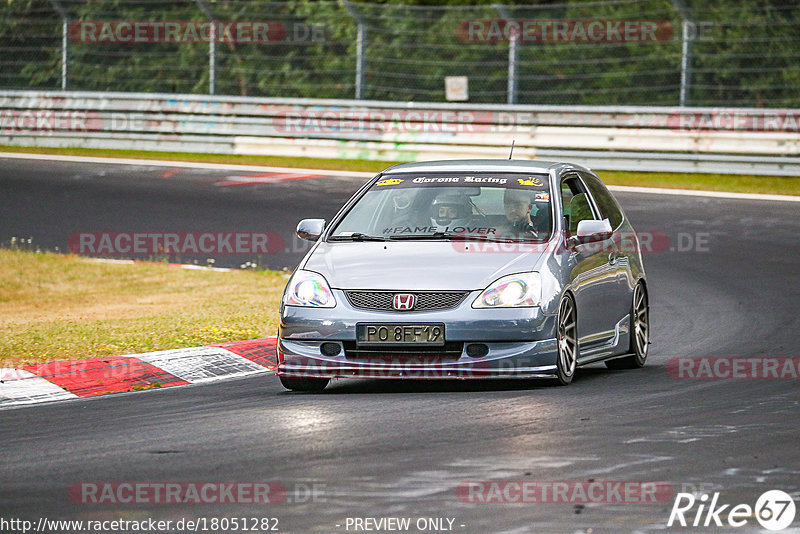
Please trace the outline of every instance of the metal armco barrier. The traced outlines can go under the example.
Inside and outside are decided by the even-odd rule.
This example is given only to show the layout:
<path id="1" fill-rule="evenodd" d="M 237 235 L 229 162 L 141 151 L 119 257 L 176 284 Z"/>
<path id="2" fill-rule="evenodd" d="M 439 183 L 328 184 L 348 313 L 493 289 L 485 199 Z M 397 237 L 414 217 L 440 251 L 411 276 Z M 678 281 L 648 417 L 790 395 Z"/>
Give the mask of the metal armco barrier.
<path id="1" fill-rule="evenodd" d="M 0 91 L 0 144 L 25 146 L 98 148 L 359 159 L 401 161 L 462 158 L 506 158 L 513 139 L 515 159 L 554 159 L 572 161 L 598 169 L 800 176 L 800 110 L 651 107 L 576 107 L 489 105 L 235 97 L 124 93 Z"/>

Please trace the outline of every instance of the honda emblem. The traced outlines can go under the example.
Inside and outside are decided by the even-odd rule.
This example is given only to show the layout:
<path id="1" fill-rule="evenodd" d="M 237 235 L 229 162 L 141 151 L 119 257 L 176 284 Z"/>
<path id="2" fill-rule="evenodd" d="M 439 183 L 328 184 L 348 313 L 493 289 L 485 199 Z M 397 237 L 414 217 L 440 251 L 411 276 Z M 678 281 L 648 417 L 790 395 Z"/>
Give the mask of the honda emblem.
<path id="1" fill-rule="evenodd" d="M 417 299 L 416 295 L 412 294 L 395 294 L 393 300 L 393 308 L 396 310 L 403 310 L 401 311 L 413 310 L 416 304 Z"/>

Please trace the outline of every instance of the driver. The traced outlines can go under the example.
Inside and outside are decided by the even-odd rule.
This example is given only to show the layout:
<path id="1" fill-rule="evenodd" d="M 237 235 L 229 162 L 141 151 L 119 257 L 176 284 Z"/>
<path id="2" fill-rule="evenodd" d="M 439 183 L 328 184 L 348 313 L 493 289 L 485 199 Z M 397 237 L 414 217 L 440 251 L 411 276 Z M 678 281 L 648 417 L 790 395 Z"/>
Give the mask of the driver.
<path id="1" fill-rule="evenodd" d="M 504 208 L 506 219 L 511 231 L 520 232 L 531 231 L 539 238 L 550 233 L 551 229 L 550 207 L 548 201 L 543 197 L 542 202 L 532 203 L 531 192 L 517 189 L 507 189 L 504 194 Z"/>
<path id="2" fill-rule="evenodd" d="M 466 226 L 470 221 L 473 215 L 472 205 L 469 199 L 466 195 L 455 192 L 442 192 L 437 195 L 431 206 L 431 221 L 432 225 L 442 228 L 449 227 L 450 229 L 461 226 Z"/>
<path id="3" fill-rule="evenodd" d="M 535 231 L 531 218 L 531 213 L 533 206 L 529 192 L 524 190 L 514 189 L 506 189 L 504 196 L 504 210 L 507 221 L 511 229 L 517 231 Z"/>

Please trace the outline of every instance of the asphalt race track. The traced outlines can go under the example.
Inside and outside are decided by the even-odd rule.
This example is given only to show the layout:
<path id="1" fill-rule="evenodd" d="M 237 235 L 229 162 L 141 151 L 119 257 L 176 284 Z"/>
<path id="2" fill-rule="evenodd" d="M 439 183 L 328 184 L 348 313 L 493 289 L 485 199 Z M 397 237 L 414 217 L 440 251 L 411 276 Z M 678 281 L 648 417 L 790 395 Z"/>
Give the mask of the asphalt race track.
<path id="1" fill-rule="evenodd" d="M 217 267 L 237 267 L 249 260 L 271 268 L 294 267 L 310 245 L 293 235 L 298 219 L 307 217 L 331 218 L 341 205 L 365 180 L 361 178 L 332 177 L 306 178 L 306 172 L 291 177 L 283 174 L 122 165 L 106 165 L 7 159 L 0 159 L 0 188 L 3 204 L 0 214 L 0 243 L 7 247 L 12 238 L 33 238 L 33 245 L 50 250 L 67 250 L 69 236 L 83 233 L 212 232 L 266 232 L 279 235 L 282 242 L 277 252 L 260 256 L 253 254 L 192 254 L 184 256 L 171 255 L 168 259 L 177 262 L 206 264 L 206 258 L 213 257 Z M 126 254 L 125 258 L 156 259 L 153 254 Z M 100 254 L 106 257 L 124 257 L 116 254 Z"/>
<path id="2" fill-rule="evenodd" d="M 261 377 L 0 411 L 0 505 L 3 517 L 93 519 L 151 519 L 276 517 L 281 532 L 348 532 L 346 518 L 383 517 L 452 518 L 454 532 L 645 532 L 665 530 L 674 499 L 658 503 L 577 504 L 573 503 L 486 504 L 460 501 L 455 490 L 464 481 L 666 481 L 676 491 L 720 492 L 720 503 L 753 505 L 765 490 L 786 490 L 800 505 L 800 381 L 789 379 L 678 379 L 667 373 L 667 360 L 678 357 L 797 357 L 797 333 L 800 327 L 800 218 L 797 204 L 641 194 L 618 194 L 625 211 L 639 231 L 664 232 L 671 246 L 645 256 L 652 310 L 653 341 L 647 367 L 634 371 L 609 371 L 601 364 L 582 369 L 570 387 L 556 387 L 545 381 L 424 382 L 338 381 L 320 395 L 286 393 L 274 377 Z M 0 243 L 25 235 L 45 248 L 64 247 L 69 233 L 88 231 L 274 231 L 288 237 L 300 217 L 329 217 L 358 187 L 362 179 L 326 177 L 225 187 L 214 185 L 233 172 L 185 170 L 164 178 L 166 168 L 0 160 Z M 288 490 L 286 501 L 272 504 L 91 505 L 72 502 L 67 490 L 79 482 L 278 481 Z M 288 248 L 262 262 L 273 267 L 293 266 L 302 254 L 287 238 Z M 743 527 L 724 531 L 761 532 L 754 517 Z M 242 258 L 217 256 L 217 264 L 236 265 Z M 317 498 L 306 498 L 304 487 L 317 486 Z M 719 531 L 711 527 L 676 531 Z"/>

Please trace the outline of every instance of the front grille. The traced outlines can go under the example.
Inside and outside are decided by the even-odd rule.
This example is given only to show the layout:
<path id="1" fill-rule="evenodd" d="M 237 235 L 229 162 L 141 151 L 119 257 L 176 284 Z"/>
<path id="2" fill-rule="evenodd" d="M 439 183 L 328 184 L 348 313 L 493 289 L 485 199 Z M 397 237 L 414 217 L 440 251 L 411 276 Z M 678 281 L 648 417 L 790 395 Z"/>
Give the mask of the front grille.
<path id="1" fill-rule="evenodd" d="M 464 342 L 447 342 L 442 346 L 411 346 L 359 347 L 355 341 L 343 342 L 346 359 L 356 361 L 367 361 L 375 363 L 400 363 L 415 359 L 421 363 L 449 362 L 459 359 L 462 355 Z"/>
<path id="2" fill-rule="evenodd" d="M 393 291 L 346 291 L 345 293 L 351 305 L 356 308 L 368 310 L 383 311 L 396 311 L 393 307 L 393 298 L 396 293 L 408 293 L 416 295 L 417 299 L 416 305 L 412 311 L 428 311 L 452 309 L 458 306 L 469 292 L 435 292 Z"/>

